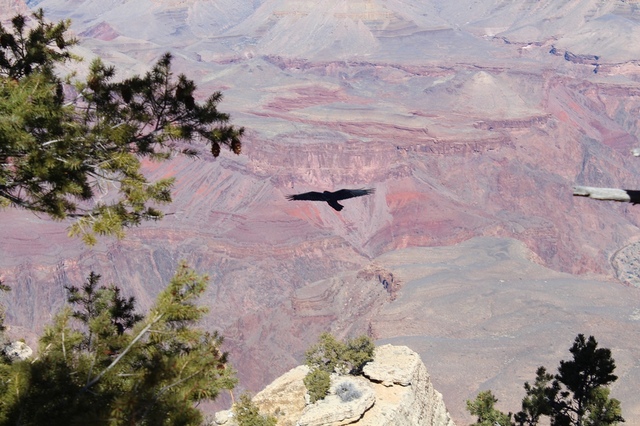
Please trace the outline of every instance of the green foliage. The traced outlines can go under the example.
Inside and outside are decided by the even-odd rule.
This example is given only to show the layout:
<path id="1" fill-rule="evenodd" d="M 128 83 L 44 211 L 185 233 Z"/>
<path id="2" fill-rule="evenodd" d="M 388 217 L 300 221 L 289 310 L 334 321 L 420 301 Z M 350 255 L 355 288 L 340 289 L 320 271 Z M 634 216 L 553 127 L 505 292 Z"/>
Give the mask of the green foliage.
<path id="1" fill-rule="evenodd" d="M 221 389 L 232 389 L 235 383 L 234 372 L 228 367 L 226 356 L 220 349 L 222 337 L 198 329 L 197 324 L 207 310 L 195 303 L 206 287 L 206 277 L 198 275 L 182 264 L 167 288 L 159 295 L 156 304 L 143 319 L 133 312 L 133 299 L 125 299 L 112 287 L 98 287 L 99 276 L 92 274 L 81 289 L 70 287 L 69 301 L 77 308 L 66 307 L 56 316 L 53 324 L 47 327 L 40 340 L 40 357 L 33 361 L 0 365 L 0 423 L 28 425 L 71 425 L 75 424 L 110 425 L 200 425 L 203 417 L 195 405 L 201 401 L 215 398 Z"/>
<path id="2" fill-rule="evenodd" d="M 375 346 L 372 339 L 366 335 L 362 335 L 353 339 L 348 339 L 345 345 L 346 347 L 344 359 L 351 369 L 350 374 L 358 375 L 362 373 L 362 370 L 367 363 L 373 360 L 373 357 Z"/>
<path id="3" fill-rule="evenodd" d="M 260 414 L 258 407 L 253 402 L 249 394 L 243 393 L 240 397 L 240 402 L 236 403 L 233 408 L 235 419 L 239 426 L 275 426 L 277 423 L 277 419 L 272 416 Z"/>
<path id="4" fill-rule="evenodd" d="M 343 369 L 345 365 L 344 357 L 345 349 L 346 349 L 343 343 L 339 342 L 334 336 L 329 333 L 323 333 L 319 336 L 318 343 L 310 347 L 305 353 L 306 363 L 309 367 L 317 369 L 328 373 L 332 373 L 337 369 Z"/>
<path id="5" fill-rule="evenodd" d="M 618 378 L 614 375 L 615 363 L 608 348 L 598 348 L 597 342 L 592 335 L 587 339 L 579 333 L 570 349 L 573 359 L 568 361 L 561 361 L 556 376 L 549 374 L 544 367 L 539 367 L 536 373 L 536 379 L 533 385 L 527 382 L 524 386 L 526 394 L 522 401 L 522 410 L 514 415 L 515 424 L 519 426 L 537 426 L 543 416 L 549 417 L 552 425 L 557 426 L 600 426 L 615 425 L 624 421 L 621 412 L 620 401 L 608 397 L 610 392 L 607 387 Z M 505 425 L 513 423 L 502 423 L 498 418 L 502 414 L 492 407 L 497 402 L 489 390 L 480 393 L 474 402 L 467 401 L 467 409 L 473 414 L 478 416 L 478 425 L 491 424 L 491 419 Z M 502 419 L 510 418 L 510 415 Z"/>
<path id="6" fill-rule="evenodd" d="M 202 103 L 195 100 L 196 85 L 184 75 L 174 76 L 171 69 L 171 54 L 165 54 L 147 74 L 115 82 L 116 69 L 96 60 L 91 64 L 86 81 L 64 82 L 55 75 L 55 66 L 73 58 L 68 49 L 77 42 L 67 36 L 69 21 L 52 24 L 44 22 L 43 11 L 38 11 L 31 20 L 19 15 L 13 19 L 11 31 L 0 26 L 0 205 L 8 205 L 46 214 L 55 219 L 76 218 L 69 234 L 82 237 L 87 244 L 95 243 L 97 235 L 123 236 L 125 228 L 161 218 L 163 214 L 156 206 L 171 202 L 172 178 L 148 181 L 141 171 L 141 160 L 147 158 L 156 161 L 166 160 L 176 153 L 195 157 L 206 144 L 212 155 L 217 157 L 223 145 L 239 155 L 243 129 L 228 125 L 229 116 L 216 110 L 222 96 L 217 91 Z M 112 189 L 112 195 L 98 200 L 96 194 Z"/>
<path id="7" fill-rule="evenodd" d="M 555 377 L 547 372 L 541 365 L 536 372 L 536 378 L 535 382 L 532 386 L 526 381 L 524 385 L 526 395 L 522 402 L 522 411 L 516 413 L 514 417 L 517 424 L 521 426 L 532 426 L 537 425 L 542 416 L 550 416 L 552 412 L 550 401 L 554 401 L 560 390 L 556 382 L 552 382 Z"/>
<path id="8" fill-rule="evenodd" d="M 313 403 L 324 398 L 328 394 L 330 387 L 330 373 L 318 368 L 312 368 L 309 374 L 306 375 L 303 381 L 308 391 L 310 398 L 310 402 Z"/>
<path id="9" fill-rule="evenodd" d="M 120 288 L 113 286 L 108 287 L 98 286 L 101 276 L 91 272 L 86 282 L 80 290 L 74 286 L 65 287 L 69 293 L 68 300 L 69 304 L 77 305 L 80 309 L 73 312 L 73 316 L 88 326 L 90 341 L 94 330 L 99 332 L 98 337 L 113 335 L 114 327 L 118 335 L 122 335 L 126 329 L 130 329 L 137 323 L 142 320 L 144 316 L 134 313 L 135 301 L 133 297 L 126 299 L 120 296 Z"/>
<path id="10" fill-rule="evenodd" d="M 45 22 L 43 10 L 41 8 L 33 14 L 34 25 L 30 25 L 26 17 L 22 15 L 15 16 L 11 21 L 12 31 L 7 31 L 0 23 L 0 73 L 13 79 L 18 80 L 33 73 L 44 73 L 52 75 L 56 64 L 61 63 L 73 58 L 68 49 L 78 42 L 73 38 L 67 38 L 66 34 L 71 23 L 68 19 L 55 24 Z"/>
<path id="11" fill-rule="evenodd" d="M 583 424 L 586 426 L 595 426 L 614 425 L 624 421 L 619 400 L 613 398 L 609 398 L 610 390 L 605 387 L 598 387 L 591 392 L 586 408 L 586 416 Z"/>
<path id="12" fill-rule="evenodd" d="M 307 350 L 305 355 L 306 363 L 311 369 L 310 373 L 305 377 L 304 382 L 310 394 L 312 403 L 325 397 L 330 389 L 330 374 L 334 372 L 347 373 L 356 375 L 361 374 L 363 368 L 366 363 L 372 360 L 375 347 L 373 341 L 367 335 L 348 340 L 344 343 L 339 341 L 330 333 L 326 332 L 320 335 L 318 342 Z"/>
<path id="13" fill-rule="evenodd" d="M 620 404 L 618 400 L 608 398 L 609 392 L 606 387 L 618 379 L 613 373 L 616 367 L 610 350 L 606 348 L 598 348 L 598 343 L 592 335 L 586 340 L 584 335 L 578 334 L 570 351 L 573 356 L 572 360 L 560 362 L 554 385 L 559 388 L 564 385 L 552 403 L 553 411 L 552 418 L 556 425 L 573 425 L 577 426 L 598 425 L 612 425 L 624 421 L 621 415 Z"/>
<path id="14" fill-rule="evenodd" d="M 498 401 L 489 389 L 479 393 L 474 401 L 467 400 L 466 402 L 468 411 L 473 415 L 477 417 L 477 421 L 472 426 L 511 426 L 511 416 L 503 413 L 495 408 L 494 406 Z"/>
<path id="15" fill-rule="evenodd" d="M 336 371 L 341 372 L 347 372 L 351 374 L 360 374 L 365 364 L 373 359 L 373 355 L 375 347 L 372 340 L 367 336 L 362 336 L 348 340 L 344 343 L 338 341 L 334 336 L 329 333 L 321 333 L 318 343 L 309 348 L 306 353 L 306 364 L 312 368 L 316 368 L 329 373 Z"/>

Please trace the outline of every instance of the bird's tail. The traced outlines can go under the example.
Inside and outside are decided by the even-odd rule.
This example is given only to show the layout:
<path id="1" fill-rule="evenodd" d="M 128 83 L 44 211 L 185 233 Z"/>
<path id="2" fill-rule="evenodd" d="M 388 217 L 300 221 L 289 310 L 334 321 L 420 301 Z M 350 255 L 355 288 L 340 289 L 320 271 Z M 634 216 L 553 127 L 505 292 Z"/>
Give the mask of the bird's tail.
<path id="1" fill-rule="evenodd" d="M 343 206 L 336 201 L 334 200 L 330 200 L 332 201 L 327 201 L 329 205 L 333 208 L 338 211 L 340 211 L 342 210 L 344 206 Z"/>

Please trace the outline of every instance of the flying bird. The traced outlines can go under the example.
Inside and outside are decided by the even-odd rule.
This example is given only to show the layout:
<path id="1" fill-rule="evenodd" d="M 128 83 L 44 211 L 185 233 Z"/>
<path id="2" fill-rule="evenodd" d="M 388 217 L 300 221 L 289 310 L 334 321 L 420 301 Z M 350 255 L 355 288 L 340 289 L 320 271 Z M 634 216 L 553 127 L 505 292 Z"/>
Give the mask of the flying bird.
<path id="1" fill-rule="evenodd" d="M 338 203 L 339 200 L 342 200 L 370 194 L 374 193 L 374 189 L 370 188 L 371 189 L 343 189 L 333 192 L 326 191 L 322 192 L 308 192 L 299 194 L 289 195 L 288 194 L 287 199 L 292 201 L 295 200 L 324 201 L 337 211 L 341 211 L 345 207 Z"/>

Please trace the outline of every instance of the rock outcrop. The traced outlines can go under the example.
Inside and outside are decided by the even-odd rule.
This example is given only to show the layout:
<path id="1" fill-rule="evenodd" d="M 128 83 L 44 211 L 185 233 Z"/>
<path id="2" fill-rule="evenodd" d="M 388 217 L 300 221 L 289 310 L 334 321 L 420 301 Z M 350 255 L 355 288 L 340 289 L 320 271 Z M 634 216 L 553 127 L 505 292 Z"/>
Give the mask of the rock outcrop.
<path id="1" fill-rule="evenodd" d="M 375 392 L 373 388 L 367 380 L 361 377 L 352 377 L 335 375 L 332 379 L 332 385 L 328 394 L 324 399 L 313 404 L 307 405 L 303 411 L 301 416 L 297 423 L 300 426 L 320 426 L 327 425 L 340 426 L 354 423 L 359 424 L 367 412 L 373 407 L 377 400 Z M 340 388 L 349 389 L 353 397 L 345 399 L 344 394 L 339 394 L 338 389 Z"/>
<path id="2" fill-rule="evenodd" d="M 384 345 L 376 348 L 374 360 L 364 367 L 364 376 L 332 375 L 329 395 L 322 400 L 312 404 L 307 403 L 306 392 L 303 380 L 309 370 L 306 366 L 296 367 L 278 378 L 259 393 L 253 399 L 263 413 L 275 416 L 278 420 L 278 425 L 291 426 L 338 426 L 350 424 L 373 426 L 415 425 L 434 426 L 455 426 L 447 411 L 441 394 L 433 388 L 426 368 L 418 354 L 405 346 Z M 216 425 L 236 426 L 230 411 L 216 413 Z"/>
<path id="3" fill-rule="evenodd" d="M 384 345 L 376 348 L 375 360 L 364 367 L 364 375 L 373 383 L 377 398 L 377 403 L 363 423 L 363 425 L 403 425 L 455 426 L 445 406 L 441 393 L 434 389 L 426 368 L 419 355 L 405 346 Z"/>
<path id="4" fill-rule="evenodd" d="M 23 361 L 31 357 L 34 351 L 25 343 L 21 341 L 15 341 L 4 346 L 3 351 L 4 355 L 12 361 Z"/>

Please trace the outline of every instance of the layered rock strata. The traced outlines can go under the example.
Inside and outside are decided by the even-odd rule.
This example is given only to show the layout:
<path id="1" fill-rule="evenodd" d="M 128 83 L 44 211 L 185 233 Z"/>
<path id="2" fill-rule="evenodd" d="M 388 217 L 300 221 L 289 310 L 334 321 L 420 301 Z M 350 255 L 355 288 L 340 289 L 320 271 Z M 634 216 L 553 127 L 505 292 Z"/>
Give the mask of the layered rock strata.
<path id="1" fill-rule="evenodd" d="M 376 348 L 374 360 L 364 367 L 364 376 L 332 375 L 329 395 L 322 400 L 312 404 L 307 403 L 308 399 L 303 380 L 309 370 L 305 365 L 294 368 L 277 379 L 255 396 L 254 401 L 263 413 L 267 413 L 276 417 L 279 425 L 292 426 L 339 426 L 349 424 L 373 426 L 415 425 L 434 426 L 455 426 L 448 413 L 441 394 L 434 389 L 426 368 L 418 354 L 405 346 L 384 345 Z M 216 413 L 216 425 L 236 426 L 230 410 Z M 344 390 L 348 390 L 349 396 L 345 396 Z"/>

